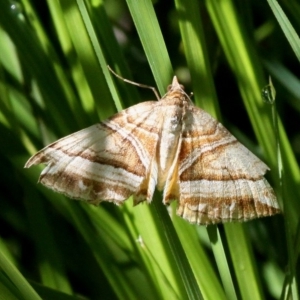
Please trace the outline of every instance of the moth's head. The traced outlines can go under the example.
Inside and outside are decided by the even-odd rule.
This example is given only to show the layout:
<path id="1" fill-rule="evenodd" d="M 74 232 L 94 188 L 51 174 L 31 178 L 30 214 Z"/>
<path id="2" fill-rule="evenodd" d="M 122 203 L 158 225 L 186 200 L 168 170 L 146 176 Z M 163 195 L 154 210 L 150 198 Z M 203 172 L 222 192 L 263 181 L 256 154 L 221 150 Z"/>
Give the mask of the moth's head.
<path id="1" fill-rule="evenodd" d="M 172 82 L 172 84 L 167 87 L 167 92 L 169 92 L 173 91 L 180 90 L 184 91 L 184 86 L 180 84 L 179 84 L 178 80 L 176 76 L 174 76 Z"/>
<path id="2" fill-rule="evenodd" d="M 184 86 L 179 83 L 177 78 L 175 75 L 173 78 L 172 84 L 168 86 L 168 89 L 166 95 L 161 99 L 170 98 L 176 98 L 181 100 L 182 101 L 186 101 L 190 103 L 191 104 L 192 102 L 188 95 L 186 94 L 184 90 Z"/>

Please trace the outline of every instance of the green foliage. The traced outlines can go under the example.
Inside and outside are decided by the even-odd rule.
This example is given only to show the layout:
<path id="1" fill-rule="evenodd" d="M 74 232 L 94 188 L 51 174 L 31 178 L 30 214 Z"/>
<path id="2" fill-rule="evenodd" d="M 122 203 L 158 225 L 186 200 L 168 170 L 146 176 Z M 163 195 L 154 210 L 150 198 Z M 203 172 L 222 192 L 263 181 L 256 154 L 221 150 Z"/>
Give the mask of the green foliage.
<path id="1" fill-rule="evenodd" d="M 149 0 L 84 1 L 80 0 L 43 1 L 23 0 L 17 1 L 0 0 L 0 140 L 1 144 L 0 277 L 0 299 L 265 299 L 298 299 L 298 255 L 300 248 L 299 218 L 300 212 L 299 190 L 300 174 L 296 157 L 299 153 L 299 80 L 292 74 L 294 66 L 299 69 L 299 38 L 292 26 L 299 27 L 299 3 L 293 0 L 281 7 L 276 1 L 188 0 L 158 1 L 154 4 Z M 189 224 L 175 215 L 176 204 L 171 206 L 169 213 L 161 202 L 161 195 L 157 192 L 152 204 L 133 207 L 130 198 L 121 208 L 107 202 L 95 207 L 59 195 L 36 183 L 42 167 L 23 169 L 26 160 L 39 149 L 50 142 L 108 117 L 123 108 L 155 96 L 117 79 L 107 70 L 107 65 L 126 78 L 143 84 L 156 85 L 162 96 L 175 73 L 188 92 L 193 91 L 194 102 L 219 119 L 249 148 L 270 165 L 269 179 L 276 191 L 285 214 L 241 224 L 237 223 L 206 227 Z M 261 98 L 261 89 L 268 84 L 269 74 L 276 88 L 278 116 Z M 278 137 L 274 125 L 278 124 Z"/>

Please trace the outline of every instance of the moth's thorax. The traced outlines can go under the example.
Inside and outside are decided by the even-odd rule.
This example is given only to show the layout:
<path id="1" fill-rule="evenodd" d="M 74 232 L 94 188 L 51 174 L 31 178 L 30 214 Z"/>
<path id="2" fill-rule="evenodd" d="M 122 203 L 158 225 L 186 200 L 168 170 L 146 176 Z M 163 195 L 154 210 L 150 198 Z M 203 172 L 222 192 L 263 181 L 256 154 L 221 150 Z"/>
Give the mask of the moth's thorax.
<path id="1" fill-rule="evenodd" d="M 190 99 L 185 95 L 187 94 L 175 93 L 170 95 L 168 94 L 163 98 L 160 100 L 164 103 L 162 104 L 167 107 L 172 106 L 177 106 L 177 107 L 182 109 L 182 108 L 186 109 L 185 108 L 193 104 Z"/>
<path id="2" fill-rule="evenodd" d="M 172 102 L 172 101 L 178 105 L 180 106 L 184 105 L 188 105 L 192 104 L 191 100 L 188 98 L 186 94 L 181 91 L 176 91 L 169 93 L 163 98 L 162 97 L 162 101 L 166 101 L 165 100 Z"/>

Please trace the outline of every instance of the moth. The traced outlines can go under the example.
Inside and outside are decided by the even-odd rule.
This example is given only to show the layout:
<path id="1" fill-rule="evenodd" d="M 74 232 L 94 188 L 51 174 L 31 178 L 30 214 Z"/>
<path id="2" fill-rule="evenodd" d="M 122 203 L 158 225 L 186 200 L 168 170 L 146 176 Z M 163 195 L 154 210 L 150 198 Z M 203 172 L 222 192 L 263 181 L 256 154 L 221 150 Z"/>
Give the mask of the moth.
<path id="1" fill-rule="evenodd" d="M 202 224 L 211 224 L 232 221 L 245 221 L 255 218 L 278 214 L 280 210 L 274 191 L 264 177 L 268 167 L 236 139 L 224 126 L 203 110 L 194 105 L 175 76 L 165 96 L 157 101 L 143 102 L 128 108 L 97 124 L 62 138 L 39 151 L 26 162 L 26 168 L 39 164 L 47 164 L 38 181 L 55 191 L 76 199 L 82 199 L 92 204 L 98 204 L 102 201 L 108 201 L 119 205 L 132 196 L 135 205 L 145 201 L 150 204 L 155 188 L 162 191 L 162 202 L 167 205 L 174 200 L 178 201 L 177 214 L 191 223 Z"/>

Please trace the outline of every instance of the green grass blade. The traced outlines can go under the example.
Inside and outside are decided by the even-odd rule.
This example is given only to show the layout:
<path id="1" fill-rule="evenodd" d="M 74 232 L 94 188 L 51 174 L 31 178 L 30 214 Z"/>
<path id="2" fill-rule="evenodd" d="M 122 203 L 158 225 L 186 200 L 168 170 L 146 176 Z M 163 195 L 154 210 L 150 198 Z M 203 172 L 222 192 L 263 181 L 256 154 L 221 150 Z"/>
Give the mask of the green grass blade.
<path id="1" fill-rule="evenodd" d="M 20 273 L 10 262 L 3 254 L 0 250 L 0 268 L 11 281 L 15 286 L 16 292 L 15 290 L 16 295 L 20 295 L 21 299 L 27 300 L 31 299 L 32 300 L 38 300 L 42 299 L 39 296 L 31 286 L 28 282 Z M 8 291 L 5 292 L 8 293 Z"/>
<path id="2" fill-rule="evenodd" d="M 46 286 L 67 293 L 72 293 L 72 289 L 69 282 L 68 283 L 65 267 L 62 258 L 59 254 L 59 248 L 55 242 L 55 238 L 52 231 L 51 225 L 48 221 L 47 210 L 45 207 L 46 202 L 39 198 L 38 194 L 35 189 L 27 189 L 28 193 L 25 198 L 25 203 L 30 224 L 32 236 L 34 239 L 39 258 L 43 262 L 38 266 L 40 273 L 42 283 Z M 48 239 L 42 239 L 45 235 Z"/>
<path id="3" fill-rule="evenodd" d="M 96 104 L 98 103 L 100 107 L 104 100 L 110 99 L 111 95 L 109 92 L 104 75 L 104 69 L 108 75 L 103 50 L 98 42 L 96 52 L 95 51 L 95 39 L 94 32 L 90 23 L 89 17 L 83 1 L 77 1 L 78 6 L 75 1 L 61 1 L 60 3 L 64 14 L 69 33 L 71 38 L 83 70 L 94 100 Z M 107 101 L 104 109 L 98 107 L 98 113 L 101 118 L 105 118 L 115 112 L 115 109 L 111 101 Z M 117 104 L 119 109 L 119 104 Z"/>
<path id="4" fill-rule="evenodd" d="M 277 1 L 273 0 L 267 0 L 281 28 L 284 33 L 285 36 L 288 40 L 294 52 L 297 57 L 299 62 L 300 62 L 300 41 L 299 36 L 296 31 L 291 24 L 289 20 L 286 15 Z"/>
<path id="5" fill-rule="evenodd" d="M 228 299 L 238 299 L 234 284 L 234 278 L 230 270 L 230 261 L 227 259 L 226 254 L 219 229 L 217 226 L 211 226 L 207 228 L 207 231 L 210 239 L 211 245 L 217 265 L 218 269 L 222 282 L 227 298 Z M 215 283 L 214 286 L 215 288 Z"/>
<path id="6" fill-rule="evenodd" d="M 195 102 L 202 108 L 211 114 L 212 116 L 221 118 L 215 89 L 212 77 L 212 73 L 210 64 L 204 35 L 204 31 L 201 22 L 200 11 L 201 13 L 199 2 L 195 0 L 190 0 L 186 1 L 180 0 L 175 0 L 179 20 L 180 30 L 182 36 L 184 49 L 193 84 L 193 93 L 195 96 Z"/>
<path id="7" fill-rule="evenodd" d="M 174 224 L 182 245 L 189 261 L 204 299 L 228 299 L 225 294 L 222 286 L 209 258 L 206 253 L 204 245 L 199 244 L 199 238 L 198 231 L 206 231 L 206 228 L 199 228 L 195 225 L 193 226 L 189 225 L 186 221 L 174 215 L 173 220 Z M 230 280 L 230 275 L 228 279 Z"/>
<path id="8" fill-rule="evenodd" d="M 146 55 L 148 61 L 157 84 L 158 89 L 163 96 L 166 91 L 166 87 L 170 84 L 172 76 L 174 75 L 168 53 L 166 47 L 154 10 L 153 6 L 151 1 L 145 0 L 141 1 L 127 0 L 128 7 L 130 11 L 137 30 Z"/>

